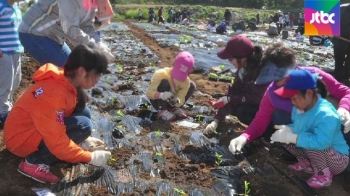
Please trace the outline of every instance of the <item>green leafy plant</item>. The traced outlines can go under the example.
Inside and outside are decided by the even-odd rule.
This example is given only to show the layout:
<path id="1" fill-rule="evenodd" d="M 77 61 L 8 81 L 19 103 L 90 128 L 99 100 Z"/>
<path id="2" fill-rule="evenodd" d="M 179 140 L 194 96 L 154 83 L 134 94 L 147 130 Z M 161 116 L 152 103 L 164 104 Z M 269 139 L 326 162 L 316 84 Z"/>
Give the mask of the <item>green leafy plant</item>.
<path id="1" fill-rule="evenodd" d="M 249 187 L 250 183 L 246 181 L 244 181 L 245 192 L 244 195 L 247 196 L 248 196 L 250 192 L 250 188 Z"/>
<path id="2" fill-rule="evenodd" d="M 115 163 L 116 161 L 116 159 L 115 158 L 111 156 L 108 161 L 109 164 Z"/>
<path id="3" fill-rule="evenodd" d="M 123 127 L 123 125 L 118 125 L 117 128 L 122 129 Z"/>
<path id="4" fill-rule="evenodd" d="M 219 78 L 217 74 L 213 73 L 209 73 L 209 77 L 210 79 L 214 79 L 217 80 Z"/>
<path id="5" fill-rule="evenodd" d="M 179 41 L 183 43 L 184 41 L 185 43 L 185 37 L 183 36 L 179 36 Z"/>
<path id="6" fill-rule="evenodd" d="M 155 133 L 156 135 L 160 137 L 161 136 L 161 132 L 159 128 Z"/>
<path id="7" fill-rule="evenodd" d="M 117 100 L 116 97 L 112 97 L 111 100 L 113 106 L 115 104 Z"/>
<path id="8" fill-rule="evenodd" d="M 162 153 L 158 152 L 157 151 L 155 155 L 158 156 L 156 157 L 163 156 Z"/>
<path id="9" fill-rule="evenodd" d="M 218 135 L 218 132 L 215 130 L 212 132 L 216 135 Z"/>
<path id="10" fill-rule="evenodd" d="M 192 39 L 191 36 L 186 36 L 186 38 L 187 42 L 191 42 Z"/>
<path id="11" fill-rule="evenodd" d="M 219 67 L 222 71 L 225 67 L 225 65 L 219 65 Z"/>
<path id="12" fill-rule="evenodd" d="M 186 192 L 180 189 L 174 188 L 175 192 L 181 195 L 185 195 L 186 193 Z"/>
<path id="13" fill-rule="evenodd" d="M 123 110 L 118 110 L 117 113 L 118 116 L 123 117 L 124 117 L 124 115 L 122 111 Z"/>
<path id="14" fill-rule="evenodd" d="M 223 160 L 222 159 L 223 155 L 222 155 L 217 152 L 215 152 L 215 156 L 217 160 L 214 162 L 218 165 L 222 165 L 221 164 Z"/>
<path id="15" fill-rule="evenodd" d="M 123 72 L 123 68 L 122 65 L 118 64 L 116 66 L 118 70 L 118 74 L 119 73 Z"/>

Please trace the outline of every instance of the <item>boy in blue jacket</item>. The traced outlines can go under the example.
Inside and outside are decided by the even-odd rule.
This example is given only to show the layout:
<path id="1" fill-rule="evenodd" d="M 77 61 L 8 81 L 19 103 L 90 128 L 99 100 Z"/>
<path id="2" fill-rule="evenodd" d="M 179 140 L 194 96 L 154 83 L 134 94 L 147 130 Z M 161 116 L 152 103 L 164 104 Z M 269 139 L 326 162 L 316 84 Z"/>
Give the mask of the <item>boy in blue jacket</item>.
<path id="1" fill-rule="evenodd" d="M 271 137 L 271 142 L 279 142 L 286 143 L 286 149 L 297 158 L 298 162 L 293 165 L 287 166 L 294 171 L 304 171 L 314 173 L 306 183 L 313 188 L 320 188 L 331 185 L 333 175 L 336 175 L 344 171 L 348 164 L 349 160 L 349 148 L 341 131 L 341 123 L 340 118 L 332 104 L 323 98 L 318 94 L 318 90 L 325 89 L 322 82 L 318 81 L 315 75 L 306 70 L 293 70 L 286 79 L 286 85 L 280 88 L 275 91 L 276 94 L 284 98 L 290 98 L 294 106 L 292 112 L 292 124 L 286 125 L 279 125 L 275 127 L 278 129 Z"/>

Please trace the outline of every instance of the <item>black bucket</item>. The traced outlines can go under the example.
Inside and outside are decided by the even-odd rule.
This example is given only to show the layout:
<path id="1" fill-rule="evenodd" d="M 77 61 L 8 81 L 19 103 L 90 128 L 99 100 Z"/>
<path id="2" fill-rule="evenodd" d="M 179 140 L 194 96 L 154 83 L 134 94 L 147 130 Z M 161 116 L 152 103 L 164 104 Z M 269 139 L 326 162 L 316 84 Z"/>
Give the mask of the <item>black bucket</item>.
<path id="1" fill-rule="evenodd" d="M 284 30 L 283 32 L 282 30 L 282 39 L 287 39 L 288 37 L 288 31 Z"/>

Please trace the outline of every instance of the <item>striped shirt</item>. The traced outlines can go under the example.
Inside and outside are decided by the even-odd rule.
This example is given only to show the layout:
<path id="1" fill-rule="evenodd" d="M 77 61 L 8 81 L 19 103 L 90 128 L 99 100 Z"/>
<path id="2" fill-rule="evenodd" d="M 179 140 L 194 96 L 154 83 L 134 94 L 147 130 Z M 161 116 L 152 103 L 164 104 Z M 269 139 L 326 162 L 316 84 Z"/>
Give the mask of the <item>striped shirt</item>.
<path id="1" fill-rule="evenodd" d="M 18 29 L 19 25 L 22 21 L 22 17 L 21 12 L 18 6 L 18 3 L 13 3 L 13 7 L 9 4 L 8 4 L 6 0 L 0 0 L 0 49 L 1 49 L 3 53 L 7 54 L 20 53 L 24 51 L 24 49 L 20 42 L 19 38 Z"/>

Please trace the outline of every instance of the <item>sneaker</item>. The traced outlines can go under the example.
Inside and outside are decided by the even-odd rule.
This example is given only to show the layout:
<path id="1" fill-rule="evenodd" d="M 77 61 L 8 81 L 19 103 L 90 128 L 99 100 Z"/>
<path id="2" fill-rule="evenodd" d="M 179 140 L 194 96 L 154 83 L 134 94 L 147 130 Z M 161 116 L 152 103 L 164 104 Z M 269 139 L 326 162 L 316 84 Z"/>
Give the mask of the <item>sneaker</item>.
<path id="1" fill-rule="evenodd" d="M 293 165 L 288 165 L 288 168 L 296 172 L 303 171 L 307 173 L 313 173 L 313 169 L 312 169 L 309 161 L 305 160 L 299 160 L 298 162 Z"/>
<path id="2" fill-rule="evenodd" d="M 313 188 L 317 189 L 322 188 L 326 186 L 330 186 L 332 182 L 332 179 L 333 175 L 330 171 L 329 168 L 326 168 L 321 171 L 317 172 L 314 173 L 312 177 L 308 180 L 307 179 L 307 184 L 312 188 Z"/>
<path id="3" fill-rule="evenodd" d="M 0 114 L 0 122 L 4 124 L 8 115 L 8 113 L 4 113 L 6 114 Z"/>
<path id="4" fill-rule="evenodd" d="M 174 115 L 175 114 L 177 117 L 182 118 L 187 118 L 187 116 L 182 109 L 178 108 L 174 108 L 172 111 Z"/>
<path id="5" fill-rule="evenodd" d="M 176 115 L 175 115 L 167 110 L 162 110 L 158 111 L 158 116 L 162 118 L 161 119 L 165 120 L 166 121 L 172 121 L 176 119 Z"/>
<path id="6" fill-rule="evenodd" d="M 18 172 L 41 183 L 49 183 L 54 184 L 58 182 L 59 180 L 59 178 L 50 172 L 49 167 L 48 165 L 42 164 L 34 164 L 32 165 L 28 163 L 25 161 L 24 161 L 20 163 L 18 168 Z"/>

